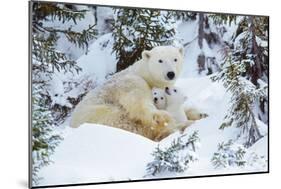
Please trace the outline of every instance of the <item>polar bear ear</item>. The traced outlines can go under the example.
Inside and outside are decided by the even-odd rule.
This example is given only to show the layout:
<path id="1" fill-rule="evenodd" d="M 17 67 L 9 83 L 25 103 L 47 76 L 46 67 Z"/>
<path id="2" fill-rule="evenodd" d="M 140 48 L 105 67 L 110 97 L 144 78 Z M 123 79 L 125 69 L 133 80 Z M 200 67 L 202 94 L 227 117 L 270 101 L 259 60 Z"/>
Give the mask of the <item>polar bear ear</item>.
<path id="1" fill-rule="evenodd" d="M 142 53 L 142 58 L 145 59 L 149 59 L 151 56 L 150 52 L 146 50 L 145 49 Z"/>
<path id="2" fill-rule="evenodd" d="M 180 54 L 183 56 L 184 56 L 184 49 L 185 48 L 181 47 L 179 49 Z"/>

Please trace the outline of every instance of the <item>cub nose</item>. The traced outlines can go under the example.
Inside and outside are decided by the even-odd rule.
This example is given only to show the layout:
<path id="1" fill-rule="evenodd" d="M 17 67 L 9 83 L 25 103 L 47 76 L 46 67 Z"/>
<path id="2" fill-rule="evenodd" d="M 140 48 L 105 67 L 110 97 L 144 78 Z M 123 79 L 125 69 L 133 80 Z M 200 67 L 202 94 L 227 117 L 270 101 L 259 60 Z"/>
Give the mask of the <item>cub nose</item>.
<path id="1" fill-rule="evenodd" d="M 167 76 L 170 80 L 174 79 L 175 75 L 175 73 L 173 72 L 169 72 L 168 71 Z"/>
<path id="2" fill-rule="evenodd" d="M 155 96 L 154 101 L 154 102 L 158 102 L 156 101 L 158 100 Z"/>

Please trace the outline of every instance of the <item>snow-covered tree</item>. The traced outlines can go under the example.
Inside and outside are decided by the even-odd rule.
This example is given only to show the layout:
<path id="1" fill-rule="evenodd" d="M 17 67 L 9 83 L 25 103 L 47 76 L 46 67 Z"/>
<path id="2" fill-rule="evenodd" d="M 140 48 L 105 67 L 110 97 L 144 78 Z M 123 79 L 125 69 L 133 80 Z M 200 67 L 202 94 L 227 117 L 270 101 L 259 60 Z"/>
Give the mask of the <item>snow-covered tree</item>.
<path id="1" fill-rule="evenodd" d="M 263 88 L 268 82 L 268 70 L 269 66 L 268 55 L 268 17 L 252 16 L 240 16 L 240 17 L 232 15 L 213 15 L 212 17 L 216 24 L 229 23 L 235 22 L 238 26 L 233 36 L 232 41 L 225 43 L 230 47 L 232 51 L 233 61 L 242 61 L 245 65 L 245 72 L 243 73 L 246 79 L 250 80 L 253 84 L 259 88 Z M 263 98 L 260 98 L 256 108 L 256 113 L 259 119 L 266 123 L 268 120 L 268 99 L 266 94 Z"/>
<path id="2" fill-rule="evenodd" d="M 54 151 L 55 148 L 62 139 L 59 135 L 53 133 L 54 127 L 54 120 L 50 110 L 46 106 L 45 98 L 41 96 L 40 92 L 42 85 L 36 85 L 32 87 L 32 169 L 33 167 L 32 176 L 32 182 L 37 183 L 40 178 L 38 178 L 37 174 L 40 168 L 47 165 L 51 162 L 50 156 Z"/>
<path id="3" fill-rule="evenodd" d="M 260 88 L 265 84 L 268 83 L 268 68 L 269 64 L 268 59 L 268 17 L 259 17 L 249 16 L 244 18 L 244 22 L 246 22 L 247 26 L 241 26 L 242 33 L 237 36 L 235 40 L 234 47 L 234 55 L 236 59 L 245 62 L 246 68 L 246 77 L 256 86 Z M 258 116 L 262 121 L 267 122 L 268 120 L 268 96 L 266 95 L 262 98 L 260 98 L 256 108 Z"/>
<path id="4" fill-rule="evenodd" d="M 247 16 L 221 15 L 211 15 L 214 22 L 219 25 L 222 24 L 235 22 L 238 26 L 236 30 L 233 34 L 232 40 L 226 42 L 223 52 L 222 71 L 213 78 L 215 80 L 221 80 L 226 88 L 232 95 L 230 108 L 225 117 L 225 120 L 221 127 L 222 128 L 233 125 L 241 128 L 240 136 L 244 136 L 246 146 L 250 146 L 262 137 L 257 124 L 257 119 L 258 119 L 266 123 L 268 120 L 268 63 L 268 17 Z"/>
<path id="5" fill-rule="evenodd" d="M 171 14 L 173 14 L 176 20 L 180 20 L 185 22 L 190 21 L 192 21 L 196 20 L 197 13 L 196 12 L 182 11 L 171 11 Z"/>
<path id="6" fill-rule="evenodd" d="M 245 158 L 246 150 L 243 145 L 240 145 L 234 144 L 232 140 L 229 140 L 229 141 L 225 143 L 223 142 L 218 144 L 218 151 L 214 153 L 214 154 L 211 160 L 215 168 L 225 168 L 231 166 L 239 166 L 237 167 L 245 166 L 246 162 Z"/>
<path id="7" fill-rule="evenodd" d="M 250 146 L 262 137 L 262 136 L 259 130 L 258 125 L 256 120 L 257 118 L 254 111 L 255 104 L 259 102 L 263 98 L 267 98 L 267 85 L 260 87 L 255 86 L 252 82 L 247 79 L 245 75 L 246 71 L 246 66 L 247 62 L 239 60 L 236 60 L 236 57 L 233 57 L 231 53 L 227 52 L 228 53 L 225 58 L 221 72 L 211 78 L 215 81 L 221 81 L 226 88 L 231 94 L 230 107 L 228 111 L 225 116 L 225 119 L 220 128 L 223 129 L 226 127 L 233 126 L 241 128 L 240 136 L 245 140 L 245 146 Z"/>
<path id="8" fill-rule="evenodd" d="M 72 73 L 81 71 L 81 68 L 77 66 L 76 61 L 69 58 L 65 52 L 58 50 L 57 45 L 58 40 L 63 36 L 65 37 L 67 41 L 73 44 L 79 48 L 88 48 L 88 42 L 96 37 L 97 31 L 95 28 L 95 23 L 85 28 L 81 28 L 81 30 L 73 29 L 73 26 L 85 18 L 85 15 L 88 10 L 79 8 L 75 5 L 55 3 L 39 2 L 32 2 L 32 61 L 33 85 L 36 85 L 37 83 L 44 84 L 41 93 L 45 95 L 48 99 L 47 103 L 52 104 L 52 99 L 47 89 L 48 81 L 52 80 L 54 72 L 70 72 Z M 59 118 L 63 117 L 70 110 L 66 107 L 61 106 L 55 107 L 54 112 L 63 116 L 58 116 Z"/>
<path id="9" fill-rule="evenodd" d="M 232 167 L 238 167 L 248 169 L 246 168 L 254 169 L 252 168 L 259 169 L 263 169 L 267 167 L 267 162 L 268 162 L 266 157 L 262 155 L 259 155 L 254 151 L 248 148 L 246 148 L 242 145 L 233 141 L 234 140 L 228 140 L 230 141 L 218 143 L 218 147 L 217 150 L 213 155 L 211 159 L 212 165 L 213 163 L 214 168 L 219 169 L 227 168 Z"/>
<path id="10" fill-rule="evenodd" d="M 36 182 L 39 169 L 43 166 L 47 165 L 50 161 L 49 157 L 53 152 L 55 147 L 61 139 L 59 136 L 53 133 L 54 127 L 57 123 L 54 117 L 54 110 L 51 105 L 52 101 L 48 92 L 49 81 L 53 78 L 55 72 L 79 72 L 81 69 L 77 66 L 76 62 L 68 57 L 65 52 L 57 50 L 57 42 L 61 35 L 64 35 L 68 41 L 80 48 L 88 48 L 88 41 L 92 39 L 96 36 L 97 32 L 94 27 L 94 25 L 90 25 L 86 28 L 80 31 L 73 30 L 71 26 L 66 29 L 58 28 L 54 26 L 47 23 L 50 21 L 58 23 L 62 25 L 68 22 L 73 22 L 74 24 L 78 21 L 83 19 L 87 10 L 78 10 L 75 5 L 44 2 L 32 2 L 32 14 L 31 27 L 32 34 L 31 38 L 32 54 L 32 117 L 32 128 L 33 176 L 33 181 Z M 66 112 L 59 112 L 62 115 Z"/>
<path id="11" fill-rule="evenodd" d="M 155 150 L 152 154 L 154 158 L 155 159 L 151 162 L 147 164 L 147 176 L 151 175 L 153 176 L 166 172 L 175 172 L 180 173 L 186 171 L 189 167 L 190 163 L 191 163 L 197 160 L 197 157 L 195 151 L 197 150 L 199 142 L 199 138 L 198 133 L 196 130 L 193 134 L 191 134 L 187 139 L 185 134 L 172 141 L 171 145 L 167 148 L 163 149 L 158 146 L 157 146 Z"/>
<path id="12" fill-rule="evenodd" d="M 163 11 L 147 9 L 137 9 L 119 8 L 115 10 L 116 17 L 113 26 L 113 36 L 115 42 L 113 46 L 113 50 L 116 55 L 118 61 L 117 64 L 117 71 L 121 71 L 134 63 L 141 58 L 141 53 L 145 50 L 149 50 L 153 47 L 156 46 L 172 44 L 174 39 L 175 31 L 174 25 L 175 21 L 173 15 L 168 11 Z"/>

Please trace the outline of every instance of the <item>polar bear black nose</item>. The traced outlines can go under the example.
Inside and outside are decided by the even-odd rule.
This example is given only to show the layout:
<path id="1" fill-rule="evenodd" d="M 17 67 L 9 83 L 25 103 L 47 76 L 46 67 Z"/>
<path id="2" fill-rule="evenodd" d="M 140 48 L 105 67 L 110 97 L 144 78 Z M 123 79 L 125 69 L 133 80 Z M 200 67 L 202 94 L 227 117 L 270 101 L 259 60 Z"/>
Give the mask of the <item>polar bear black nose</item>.
<path id="1" fill-rule="evenodd" d="M 155 96 L 154 101 L 157 102 L 158 98 L 157 99 Z"/>
<path id="2" fill-rule="evenodd" d="M 175 73 L 173 72 L 169 72 L 168 71 L 167 76 L 170 80 L 174 79 L 175 75 Z"/>

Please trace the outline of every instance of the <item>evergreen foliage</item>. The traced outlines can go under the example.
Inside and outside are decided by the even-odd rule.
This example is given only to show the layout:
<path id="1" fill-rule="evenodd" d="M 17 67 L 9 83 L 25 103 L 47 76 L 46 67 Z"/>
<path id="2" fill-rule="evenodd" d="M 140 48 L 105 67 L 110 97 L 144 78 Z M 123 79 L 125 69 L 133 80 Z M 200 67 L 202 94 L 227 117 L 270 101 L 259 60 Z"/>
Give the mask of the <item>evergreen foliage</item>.
<path id="1" fill-rule="evenodd" d="M 262 137 L 258 128 L 256 119 L 258 118 L 264 122 L 268 121 L 267 113 L 268 114 L 268 63 L 268 17 L 243 16 L 239 17 L 231 15 L 211 15 L 216 24 L 223 24 L 227 23 L 238 22 L 238 27 L 233 36 L 232 42 L 227 44 L 222 52 L 223 58 L 221 72 L 214 76 L 212 80 L 220 80 L 232 95 L 231 100 L 231 105 L 224 122 L 221 126 L 222 129 L 229 126 L 235 126 L 241 128 L 241 136 L 244 136 L 245 140 L 245 146 L 250 146 Z"/>
<path id="2" fill-rule="evenodd" d="M 70 27 L 67 29 L 56 28 L 46 25 L 46 22 L 51 21 L 57 21 L 63 24 L 67 22 L 72 22 L 75 24 L 80 20 L 84 19 L 85 14 L 87 10 L 78 10 L 74 5 L 40 2 L 32 2 L 32 34 L 31 38 L 32 42 L 32 163 L 33 169 L 32 174 L 32 182 L 35 183 L 40 179 L 37 175 L 38 171 L 44 166 L 48 165 L 51 161 L 50 156 L 54 151 L 55 148 L 62 139 L 60 136 L 54 133 L 55 126 L 57 125 L 57 120 L 54 119 L 54 112 L 51 106 L 51 99 L 48 92 L 48 81 L 52 78 L 55 71 L 60 72 L 78 72 L 82 69 L 79 68 L 74 60 L 69 59 L 67 55 L 56 48 L 57 42 L 61 34 L 65 35 L 70 42 L 81 48 L 88 48 L 88 41 L 93 39 L 98 34 L 93 25 L 81 31 L 75 31 Z"/>
<path id="3" fill-rule="evenodd" d="M 147 164 L 147 175 L 151 175 L 155 176 L 156 175 L 167 171 L 170 172 L 175 172 L 179 173 L 183 172 L 187 170 L 191 162 L 193 162 L 197 160 L 195 153 L 197 149 L 199 140 L 198 132 L 196 130 L 192 135 L 191 134 L 187 140 L 185 137 L 187 135 L 183 135 L 174 140 L 168 148 L 162 149 L 158 146 L 157 146 L 155 150 L 152 154 L 154 156 L 154 160 L 151 162 Z"/>
<path id="4" fill-rule="evenodd" d="M 37 183 L 40 179 L 37 175 L 38 171 L 44 166 L 48 165 L 51 161 L 50 156 L 54 151 L 55 148 L 62 139 L 59 135 L 53 133 L 54 126 L 54 121 L 51 112 L 46 105 L 44 97 L 41 96 L 40 91 L 40 85 L 34 85 L 32 92 L 32 169 L 33 167 L 32 176 L 32 182 Z"/>
<path id="5" fill-rule="evenodd" d="M 245 146 L 250 146 L 262 137 L 257 124 L 255 114 L 253 110 L 254 104 L 260 100 L 261 98 L 265 98 L 267 94 L 267 84 L 262 88 L 256 87 L 251 81 L 247 80 L 245 76 L 246 68 L 246 61 L 236 61 L 236 58 L 229 54 L 225 58 L 223 66 L 222 71 L 216 75 L 211 78 L 215 81 L 221 81 L 226 88 L 231 94 L 231 104 L 224 121 L 220 127 L 222 130 L 226 127 L 233 126 L 241 128 L 241 135 L 246 139 Z"/>
<path id="6" fill-rule="evenodd" d="M 235 143 L 232 139 L 227 142 L 223 142 L 218 144 L 218 148 L 216 152 L 214 153 L 212 158 L 211 161 L 213 165 L 216 169 L 219 169 L 231 167 L 238 167 L 242 168 L 253 167 L 260 169 L 265 169 L 268 164 L 267 158 L 265 156 L 259 155 L 255 152 L 250 149 L 244 147 L 243 145 Z"/>
<path id="7" fill-rule="evenodd" d="M 141 53 L 145 50 L 151 50 L 154 46 L 167 45 L 172 44 L 174 39 L 175 31 L 173 25 L 175 22 L 174 18 L 171 12 L 146 9 L 132 9 L 125 8 L 121 9 L 115 9 L 116 18 L 113 24 L 113 36 L 115 42 L 113 46 L 113 51 L 116 55 L 118 61 L 117 64 L 117 71 L 121 71 L 134 63 L 141 58 Z"/>
<path id="8" fill-rule="evenodd" d="M 245 155 L 246 153 L 246 149 L 241 145 L 234 145 L 234 144 L 232 140 L 230 140 L 226 143 L 223 142 L 218 144 L 218 151 L 214 153 L 214 154 L 211 160 L 215 168 L 225 168 L 231 166 L 233 166 L 242 167 L 246 165 Z"/>
<path id="9" fill-rule="evenodd" d="M 72 5 L 70 9 L 69 6 L 63 4 L 51 3 L 47 3 L 33 2 L 32 13 L 33 11 L 32 20 L 32 46 L 33 70 L 38 70 L 45 73 L 47 72 L 52 73 L 56 69 L 59 71 L 63 70 L 66 71 L 71 71 L 76 70 L 77 72 L 81 69 L 75 64 L 77 63 L 73 60 L 68 60 L 67 56 L 62 52 L 56 50 L 55 46 L 60 34 L 64 34 L 69 41 L 82 48 L 88 48 L 88 40 L 94 39 L 98 32 L 94 29 L 95 24 L 88 27 L 88 28 L 78 32 L 73 30 L 70 26 L 68 29 L 59 29 L 51 27 L 45 26 L 44 23 L 45 21 L 54 20 L 59 20 L 62 24 L 69 21 L 73 21 L 76 25 L 77 20 L 83 19 L 85 14 L 86 10 L 77 10 Z"/>
<path id="10" fill-rule="evenodd" d="M 197 13 L 196 12 L 182 11 L 171 11 L 171 14 L 173 14 L 176 20 L 181 20 L 186 22 L 189 21 L 196 20 Z"/>
<path id="11" fill-rule="evenodd" d="M 232 38 L 232 44 L 228 44 L 231 48 L 233 52 L 233 57 L 238 61 L 242 61 L 246 63 L 246 76 L 254 85 L 258 85 L 258 80 L 261 79 L 267 82 L 268 80 L 268 27 L 268 17 L 250 16 L 240 16 L 240 17 L 233 15 L 215 14 L 217 15 L 209 15 L 214 21 L 215 24 L 219 25 L 228 23 L 229 24 L 234 23 L 238 24 L 238 27 Z"/>
<path id="12" fill-rule="evenodd" d="M 219 14 L 218 13 L 216 14 L 212 14 L 208 16 L 213 20 L 216 25 L 226 24 L 230 24 L 229 25 L 233 22 L 236 23 L 237 17 L 237 15 L 220 14 Z"/>

